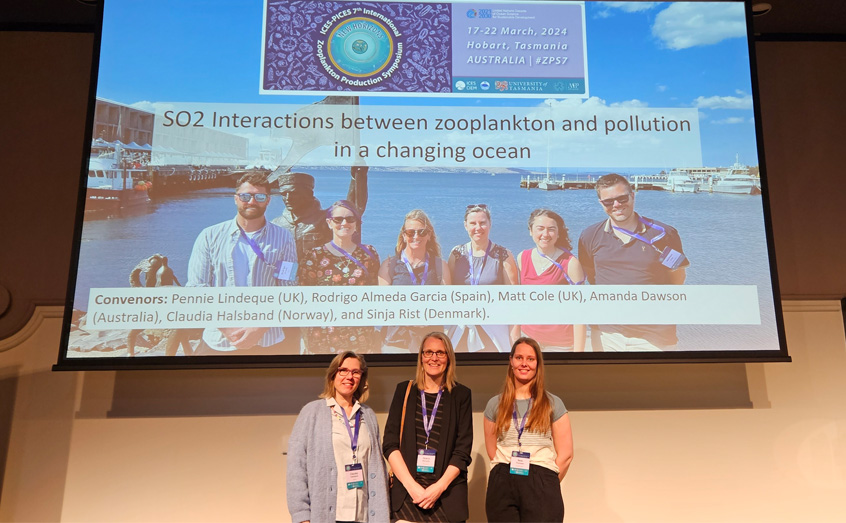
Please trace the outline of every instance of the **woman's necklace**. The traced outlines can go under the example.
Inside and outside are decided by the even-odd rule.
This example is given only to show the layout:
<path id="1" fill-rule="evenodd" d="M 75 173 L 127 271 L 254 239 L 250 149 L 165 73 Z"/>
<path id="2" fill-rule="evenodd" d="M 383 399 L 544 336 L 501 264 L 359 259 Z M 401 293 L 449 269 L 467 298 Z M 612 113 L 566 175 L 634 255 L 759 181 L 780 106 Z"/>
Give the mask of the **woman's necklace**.
<path id="1" fill-rule="evenodd" d="M 537 248 L 532 251 L 532 262 L 534 265 L 536 274 L 540 275 L 546 271 L 549 267 L 553 265 L 553 260 L 558 258 L 557 257 L 561 254 L 557 248 L 552 256 L 545 256 Z"/>

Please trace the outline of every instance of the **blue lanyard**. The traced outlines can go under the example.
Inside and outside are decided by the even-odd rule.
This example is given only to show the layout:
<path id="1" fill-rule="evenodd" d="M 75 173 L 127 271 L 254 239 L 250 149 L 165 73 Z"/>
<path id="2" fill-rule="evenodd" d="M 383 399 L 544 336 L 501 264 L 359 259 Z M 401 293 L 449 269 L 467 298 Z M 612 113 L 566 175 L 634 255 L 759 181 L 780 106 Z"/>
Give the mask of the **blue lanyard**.
<path id="1" fill-rule="evenodd" d="M 260 248 L 252 238 L 248 236 L 240 225 L 237 225 L 241 235 L 249 245 L 257 256 L 263 263 L 267 264 L 266 260 Z"/>
<path id="2" fill-rule="evenodd" d="M 423 423 L 424 430 L 426 434 L 426 439 L 425 444 L 427 449 L 431 430 L 434 424 L 437 411 L 442 395 L 443 389 L 440 388 L 437 395 L 430 419 L 427 415 L 426 398 L 423 390 L 420 391 L 421 395 L 421 400 Z"/>
<path id="3" fill-rule="evenodd" d="M 349 418 L 346 413 L 344 408 L 339 405 L 339 406 L 344 419 L 344 424 L 350 437 L 353 456 L 353 460 L 356 461 L 356 453 L 360 428 L 361 414 L 360 408 L 356 413 L 355 418 L 355 427 L 354 432 L 350 429 L 349 422 Z"/>
<path id="4" fill-rule="evenodd" d="M 664 237 L 666 233 L 665 228 L 654 223 L 647 223 L 642 217 L 638 216 L 639 222 L 647 228 L 651 228 L 657 230 L 659 234 L 650 239 L 643 236 L 637 233 L 612 225 L 612 228 L 629 236 L 637 239 L 653 247 L 656 251 L 661 252 L 658 248 L 654 246 L 654 243 Z"/>
<path id="5" fill-rule="evenodd" d="M 427 252 L 426 255 L 424 265 L 424 269 L 422 277 L 419 283 L 417 279 L 412 266 L 410 262 L 406 256 L 404 252 L 401 255 L 401 260 L 405 263 L 413 285 L 425 285 L 427 279 L 429 267 L 429 256 Z"/>
<path id="6" fill-rule="evenodd" d="M 512 413 L 513 422 L 517 432 L 518 446 L 520 449 L 522 445 L 520 441 L 523 432 L 527 421 L 528 415 L 531 409 L 532 403 L 532 399 L 530 399 L 527 409 L 522 418 L 522 422 L 518 425 L 517 418 L 517 404 L 515 399 L 515 401 Z"/>
<path id="7" fill-rule="evenodd" d="M 470 285 L 479 285 L 480 280 L 488 258 L 489 253 L 491 248 L 492 242 L 489 240 L 485 253 L 483 260 L 482 266 L 477 277 L 474 278 L 474 272 L 473 255 L 472 242 L 468 242 L 468 253 L 469 267 Z"/>
<path id="8" fill-rule="evenodd" d="M 577 285 L 584 284 L 586 280 L 586 276 L 582 281 L 575 283 L 569 276 L 566 271 L 565 267 L 550 257 L 541 252 L 539 248 L 536 248 L 538 255 L 545 259 L 549 261 L 555 266 L 562 271 L 563 276 L 570 285 Z M 571 252 L 567 251 L 566 249 L 562 249 L 564 253 L 570 255 L 568 256 L 573 256 Z"/>
<path id="9" fill-rule="evenodd" d="M 340 253 L 353 262 L 364 271 L 365 275 L 369 276 L 369 272 L 365 265 L 349 253 L 334 243 L 334 241 L 330 241 L 330 245 L 340 252 Z M 372 256 L 368 249 L 367 249 L 362 246 L 359 246 L 366 251 Z"/>

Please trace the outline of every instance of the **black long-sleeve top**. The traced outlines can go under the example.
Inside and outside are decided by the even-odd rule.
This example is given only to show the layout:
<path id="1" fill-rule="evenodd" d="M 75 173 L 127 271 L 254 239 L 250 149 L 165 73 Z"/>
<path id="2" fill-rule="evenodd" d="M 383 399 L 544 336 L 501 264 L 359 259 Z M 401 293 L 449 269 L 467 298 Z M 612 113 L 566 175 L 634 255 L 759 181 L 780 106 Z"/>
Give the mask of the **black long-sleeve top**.
<path id="1" fill-rule="evenodd" d="M 465 521 L 469 518 L 467 475 L 467 470 L 470 463 L 473 437 L 471 390 L 457 382 L 451 391 L 444 390 L 439 407 L 442 411 L 442 425 L 435 463 L 434 478 L 440 478 L 450 464 L 460 469 L 460 474 L 444 492 L 440 498 L 445 513 L 450 521 Z M 417 449 L 417 439 L 415 417 L 416 407 L 420 399 L 420 391 L 413 383 L 408 396 L 401 447 L 399 435 L 404 397 L 409 383 L 405 381 L 398 384 L 390 407 L 383 439 L 383 453 L 386 458 L 395 450 L 399 450 L 410 472 L 416 471 Z M 391 490 L 391 511 L 399 510 L 408 494 L 404 487 L 398 480 L 394 480 Z"/>

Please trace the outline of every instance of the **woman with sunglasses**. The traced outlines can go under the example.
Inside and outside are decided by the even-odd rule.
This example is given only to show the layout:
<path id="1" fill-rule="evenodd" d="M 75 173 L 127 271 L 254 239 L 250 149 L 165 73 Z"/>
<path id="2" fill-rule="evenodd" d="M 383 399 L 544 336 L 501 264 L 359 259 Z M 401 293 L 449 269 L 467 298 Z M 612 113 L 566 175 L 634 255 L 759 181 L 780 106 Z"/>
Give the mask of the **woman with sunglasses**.
<path id="1" fill-rule="evenodd" d="M 469 242 L 455 247 L 451 251 L 448 264 L 453 285 L 519 285 L 519 273 L 512 253 L 504 247 L 493 243 L 489 238 L 491 223 L 491 212 L 486 204 L 473 204 L 466 207 L 464 218 L 464 226 L 470 238 Z M 449 328 L 449 335 L 457 352 L 475 352 L 482 351 L 507 352 L 510 345 L 510 329 L 508 325 L 456 325 Z"/>
<path id="2" fill-rule="evenodd" d="M 389 522 L 389 506 L 387 492 L 387 476 L 383 458 L 379 453 L 380 443 L 378 423 L 374 411 L 363 403 L 368 397 L 368 370 L 364 358 L 352 351 L 345 351 L 335 356 L 327 369 L 324 388 L 318 399 L 307 404 L 298 415 L 290 437 L 287 456 L 287 504 L 293 522 L 316 521 Z"/>
<path id="3" fill-rule="evenodd" d="M 467 469 L 470 463 L 473 434 L 471 391 L 455 381 L 455 355 L 449 338 L 443 332 L 431 332 L 424 337 L 419 347 L 415 380 L 398 383 L 390 408 L 384 434 L 383 452 L 389 463 L 394 476 L 390 489 L 392 519 L 419 522 L 439 521 L 458 522 L 469 518 L 468 499 Z"/>
<path id="4" fill-rule="evenodd" d="M 517 262 L 520 272 L 521 285 L 579 285 L 585 283 L 585 274 L 579 261 L 571 252 L 572 247 L 565 222 L 560 215 L 548 209 L 536 209 L 531 213 L 528 223 L 529 233 L 537 247 L 522 251 L 518 257 Z M 515 339 L 521 335 L 535 338 L 545 351 L 568 351 L 583 352 L 586 338 L 586 325 L 529 325 L 515 326 L 512 331 L 512 335 Z"/>
<path id="5" fill-rule="evenodd" d="M 300 285 L 309 286 L 338 286 L 375 285 L 380 264 L 377 254 L 373 246 L 355 243 L 354 238 L 362 217 L 352 202 L 341 200 L 334 203 L 327 211 L 326 221 L 333 235 L 331 241 L 308 252 L 300 263 L 299 274 Z M 369 352 L 378 345 L 375 328 L 371 327 L 356 326 L 346 327 L 328 327 L 306 327 L 304 337 L 306 348 L 312 354 L 329 354 L 348 349 L 364 353 Z"/>
<path id="6" fill-rule="evenodd" d="M 451 283 L 447 263 L 441 259 L 440 246 L 432 223 L 424 211 L 415 208 L 406 215 L 398 237 L 395 254 L 384 261 L 379 271 L 378 280 L 380 285 L 447 285 Z M 401 352 L 411 352 L 419 347 L 421 341 L 425 334 L 433 330 L 434 326 L 398 326 L 386 327 L 382 353 Z"/>
<path id="7" fill-rule="evenodd" d="M 485 410 L 484 429 L 485 447 L 492 466 L 489 476 L 486 498 L 486 514 L 489 522 L 562 522 L 564 515 L 564 506 L 559 483 L 566 474 L 573 457 L 573 443 L 569 416 L 563 402 L 557 397 L 545 391 L 543 358 L 540 347 L 536 341 L 526 336 L 516 339 L 511 349 L 506 377 L 501 394 L 490 399 Z"/>

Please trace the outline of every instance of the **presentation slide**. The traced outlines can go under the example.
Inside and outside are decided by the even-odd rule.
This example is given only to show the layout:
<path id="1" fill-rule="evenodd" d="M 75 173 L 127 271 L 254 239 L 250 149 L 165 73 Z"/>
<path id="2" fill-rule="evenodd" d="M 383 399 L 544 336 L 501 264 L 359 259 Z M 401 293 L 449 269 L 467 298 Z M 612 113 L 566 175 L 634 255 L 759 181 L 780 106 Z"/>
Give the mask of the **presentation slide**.
<path id="1" fill-rule="evenodd" d="M 597 360 L 655 359 L 787 357 L 779 342 L 780 309 L 776 304 L 758 154 L 745 4 L 738 2 L 472 2 L 105 0 L 90 154 L 80 193 L 84 212 L 67 330 L 58 364 L 104 358 L 114 361 L 226 362 L 230 356 L 254 356 L 257 360 L 303 365 L 352 348 L 375 361 L 398 361 L 381 355 L 415 354 L 426 332 L 445 331 L 464 362 L 473 355 L 507 353 L 516 337 L 532 336 L 553 360 L 582 359 L 595 352 Z"/>

